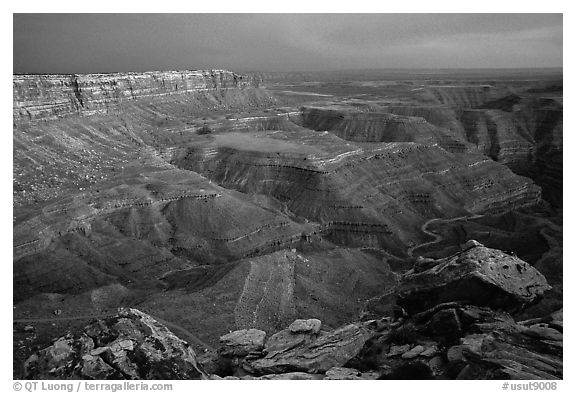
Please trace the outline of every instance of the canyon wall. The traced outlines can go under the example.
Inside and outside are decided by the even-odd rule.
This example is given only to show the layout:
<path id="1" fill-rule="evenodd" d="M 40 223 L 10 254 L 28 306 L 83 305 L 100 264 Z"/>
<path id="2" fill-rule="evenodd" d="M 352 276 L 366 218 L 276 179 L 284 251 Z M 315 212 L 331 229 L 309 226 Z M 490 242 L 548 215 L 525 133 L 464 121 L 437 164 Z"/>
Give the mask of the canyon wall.
<path id="1" fill-rule="evenodd" d="M 260 84 L 260 79 L 252 76 L 240 75 L 226 70 L 206 70 L 202 71 L 161 71 L 138 73 L 130 73 L 51 75 L 13 75 L 13 116 L 15 121 L 51 118 L 56 118 L 75 113 L 90 114 L 98 112 L 106 112 L 123 101 L 145 97 L 154 97 L 177 94 L 205 92 L 214 90 L 231 89 L 258 88 Z"/>
<path id="2" fill-rule="evenodd" d="M 433 144 L 424 145 L 412 142 L 402 142 L 354 145 L 328 133 L 321 133 L 302 128 L 297 131 L 285 131 L 281 134 L 274 131 L 261 131 L 251 134 L 228 134 L 226 139 L 222 138 L 182 148 L 175 154 L 172 162 L 175 166 L 200 173 L 225 187 L 249 194 L 267 195 L 283 203 L 288 211 L 323 225 L 320 229 L 324 236 L 338 244 L 384 248 L 402 254 L 408 245 L 423 241 L 420 227 L 426 220 L 436 217 L 452 217 L 481 212 L 507 210 L 537 203 L 540 199 L 540 189 L 527 178 L 514 175 L 509 169 L 479 154 L 453 154 Z"/>
<path id="3" fill-rule="evenodd" d="M 436 144 L 450 153 L 479 153 L 507 166 L 516 174 L 530 178 L 542 187 L 544 199 L 557 207 L 562 205 L 563 107 L 561 100 L 535 96 L 510 94 L 503 89 L 456 87 L 440 88 L 442 101 L 451 104 L 413 105 L 373 105 L 370 112 L 364 112 L 352 107 L 340 106 L 307 106 L 302 108 L 302 116 L 298 123 L 310 129 L 330 132 L 345 140 L 362 143 L 395 142 L 413 142 L 430 145 Z M 497 96 L 496 91 L 506 95 Z"/>
<path id="4" fill-rule="evenodd" d="M 440 128 L 430 123 L 423 117 L 398 115 L 384 112 L 353 112 L 349 110 L 343 110 L 308 107 L 303 107 L 302 112 L 302 125 L 307 128 L 319 131 L 329 131 L 343 139 L 358 142 L 415 142 L 425 144 L 437 144 L 449 152 L 460 153 L 475 149 L 462 138 L 451 130 Z"/>

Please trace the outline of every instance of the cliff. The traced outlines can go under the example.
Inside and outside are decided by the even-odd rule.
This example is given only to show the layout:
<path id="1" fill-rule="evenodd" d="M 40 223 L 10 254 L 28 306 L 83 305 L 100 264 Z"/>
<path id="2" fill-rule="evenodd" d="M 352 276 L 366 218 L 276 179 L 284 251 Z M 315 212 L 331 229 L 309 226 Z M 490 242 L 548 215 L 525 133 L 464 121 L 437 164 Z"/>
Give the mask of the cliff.
<path id="1" fill-rule="evenodd" d="M 356 112 L 349 109 L 344 110 L 309 107 L 304 107 L 302 111 L 302 126 L 319 131 L 329 131 L 343 139 L 358 142 L 415 142 L 425 144 L 437 144 L 449 152 L 459 153 L 477 150 L 457 133 L 449 129 L 438 127 L 428 122 L 424 117 L 414 116 L 406 116 L 383 112 Z"/>
<path id="2" fill-rule="evenodd" d="M 56 118 L 72 114 L 91 114 L 99 112 L 105 112 L 124 101 L 145 97 L 156 97 L 177 94 L 196 93 L 215 90 L 230 89 L 259 88 L 260 79 L 223 70 L 206 70 L 202 71 L 160 71 L 137 73 L 87 74 L 55 75 L 13 75 L 13 116 L 15 122 L 35 119 Z"/>
<path id="3" fill-rule="evenodd" d="M 500 211 L 536 204 L 540 199 L 540 189 L 530 180 L 513 174 L 508 168 L 478 154 L 453 154 L 435 145 L 410 142 L 395 142 L 379 144 L 355 144 L 344 141 L 328 132 L 322 133 L 303 128 L 292 131 L 260 131 L 256 133 L 229 133 L 224 137 L 216 136 L 213 140 L 192 144 L 177 150 L 172 161 L 175 166 L 200 173 L 225 187 L 249 194 L 267 195 L 283 203 L 288 211 L 322 225 L 321 230 L 331 241 L 349 246 L 381 247 L 402 254 L 408 245 L 424 240 L 420 227 L 427 219 Z"/>
<path id="4" fill-rule="evenodd" d="M 481 109 L 465 109 L 460 112 L 460 120 L 465 130 L 467 142 L 477 146 L 480 151 L 494 160 L 504 164 L 511 168 L 515 173 L 532 178 L 543 189 L 544 199 L 556 206 L 562 206 L 563 107 L 561 103 L 551 99 L 542 98 L 534 99 L 521 99 L 515 96 L 507 96 L 502 99 L 487 103 Z"/>

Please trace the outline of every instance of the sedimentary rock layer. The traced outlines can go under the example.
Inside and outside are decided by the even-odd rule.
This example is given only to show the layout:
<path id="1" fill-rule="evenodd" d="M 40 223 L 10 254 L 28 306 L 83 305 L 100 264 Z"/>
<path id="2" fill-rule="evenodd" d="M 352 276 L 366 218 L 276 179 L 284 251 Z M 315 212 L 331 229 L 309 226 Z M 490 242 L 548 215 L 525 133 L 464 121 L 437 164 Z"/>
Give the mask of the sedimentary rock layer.
<path id="1" fill-rule="evenodd" d="M 205 122 L 201 118 L 217 111 L 240 111 L 268 106 L 274 103 L 274 99 L 263 89 L 247 88 L 243 89 L 222 89 L 190 94 L 177 94 L 166 96 L 155 96 L 126 100 L 119 107 L 108 113 L 99 113 L 88 116 L 73 115 L 62 118 L 36 122 L 19 121 L 14 124 L 13 135 L 15 153 L 13 163 L 14 187 L 13 191 L 15 207 L 44 201 L 75 192 L 119 174 L 128 166 L 165 168 L 170 165 L 165 161 L 175 146 L 182 146 L 197 137 L 196 132 Z M 257 120 L 235 120 L 222 119 L 222 128 L 237 126 L 243 128 L 255 126 Z"/>
<path id="2" fill-rule="evenodd" d="M 14 228 L 14 274 L 15 298 L 22 299 L 38 292 L 78 293 L 103 285 L 116 282 L 160 285 L 159 279 L 165 273 L 198 264 L 215 264 L 287 247 L 299 241 L 306 225 L 296 224 L 284 215 L 266 209 L 243 194 L 223 189 L 194 173 L 178 170 L 160 170 L 156 172 L 142 173 L 138 176 L 119 179 L 101 187 L 47 205 L 39 212 L 20 221 Z"/>
<path id="3" fill-rule="evenodd" d="M 440 128 L 435 126 L 422 117 L 397 115 L 384 112 L 359 112 L 348 110 L 343 110 L 308 107 L 304 107 L 302 114 L 302 123 L 304 127 L 320 131 L 329 131 L 344 139 L 359 142 L 414 142 L 430 144 L 436 143 L 448 151 L 458 153 L 469 151 L 471 147 L 466 141 L 453 131 Z"/>
<path id="4" fill-rule="evenodd" d="M 232 134 L 208 140 L 177 152 L 173 163 L 177 166 L 202 173 L 222 185 L 246 193 L 268 195 L 283 203 L 292 213 L 319 223 L 324 234 L 334 241 L 345 244 L 383 247 L 402 253 L 407 244 L 418 242 L 421 237 L 420 226 L 428 219 L 436 217 L 452 217 L 481 212 L 502 210 L 537 203 L 540 197 L 540 190 L 528 179 L 516 176 L 506 167 L 478 154 L 454 155 L 435 145 L 406 142 L 402 143 L 356 144 L 345 142 L 331 134 L 301 129 L 293 131 Z"/>
<path id="5" fill-rule="evenodd" d="M 208 70 L 206 71 L 165 71 L 137 73 L 86 74 L 58 75 L 15 75 L 13 79 L 13 115 L 15 121 L 45 118 L 55 118 L 75 113 L 90 114 L 98 112 L 106 112 L 109 108 L 117 105 L 123 101 L 145 97 L 152 97 L 226 89 L 258 88 L 260 79 L 222 70 Z"/>
<path id="6" fill-rule="evenodd" d="M 511 108 L 500 102 L 490 105 L 488 109 L 466 109 L 461 112 L 460 119 L 465 131 L 467 141 L 477 146 L 482 152 L 496 161 L 504 163 L 517 173 L 532 178 L 543 187 L 545 198 L 556 205 L 561 205 L 562 197 L 562 149 L 563 110 L 562 105 L 553 99 L 523 99 L 517 101 Z"/>

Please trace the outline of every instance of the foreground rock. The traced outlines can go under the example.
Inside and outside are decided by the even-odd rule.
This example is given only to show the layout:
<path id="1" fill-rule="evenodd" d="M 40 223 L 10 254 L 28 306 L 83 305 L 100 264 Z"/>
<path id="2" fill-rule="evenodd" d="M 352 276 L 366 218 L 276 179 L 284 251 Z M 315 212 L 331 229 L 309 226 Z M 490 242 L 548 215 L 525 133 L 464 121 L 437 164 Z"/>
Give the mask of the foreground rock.
<path id="1" fill-rule="evenodd" d="M 515 322 L 511 315 L 505 312 L 497 312 L 487 307 L 446 303 L 425 312 L 411 316 L 395 327 L 378 332 L 367 343 L 359 355 L 347 363 L 346 367 L 353 367 L 363 373 L 379 370 L 379 379 L 560 379 L 563 375 L 563 354 L 562 333 L 548 324 L 540 322 L 526 326 Z M 450 314 L 454 318 L 449 324 L 430 324 L 437 319 L 438 314 Z M 452 324 L 457 324 L 458 330 L 452 331 Z"/>
<path id="2" fill-rule="evenodd" d="M 240 358 L 226 371 L 241 379 L 313 379 L 315 375 L 322 375 L 324 379 L 557 379 L 563 376 L 562 343 L 563 314 L 561 309 L 546 317 L 516 323 L 513 314 L 536 300 L 549 286 L 544 277 L 535 269 L 519 259 L 470 240 L 458 255 L 440 260 L 417 260 L 414 268 L 406 273 L 395 290 L 380 297 L 381 307 L 371 310 L 374 319 L 347 325 L 330 332 L 320 331 L 321 322 L 317 320 L 297 320 L 286 329 L 271 335 L 260 350 L 254 350 Z M 237 331 L 221 338 L 229 346 L 230 336 L 237 340 L 248 335 L 248 331 Z M 375 310 L 384 312 L 380 316 L 374 315 Z"/>
<path id="3" fill-rule="evenodd" d="M 418 265 L 413 271 L 404 276 L 396 292 L 397 298 L 397 303 L 410 313 L 422 311 L 442 302 L 461 301 L 481 306 L 487 306 L 512 312 L 517 311 L 541 297 L 543 293 L 551 288 L 542 274 L 525 262 L 518 258 L 504 253 L 498 250 L 487 248 L 476 242 L 469 242 L 464 252 L 438 261 L 431 267 L 429 263 L 419 270 Z"/>
<path id="4" fill-rule="evenodd" d="M 562 379 L 563 373 L 563 364 L 562 357 L 563 353 L 562 334 L 551 328 L 552 338 L 548 334 L 540 336 L 532 334 L 534 330 L 515 323 L 502 323 L 490 328 L 490 331 L 468 335 L 462 339 L 460 345 L 453 347 L 457 352 L 461 351 L 462 355 L 461 362 L 466 365 L 462 368 L 456 378 L 465 379 L 543 379 L 549 380 Z"/>
<path id="5" fill-rule="evenodd" d="M 224 356 L 230 356 L 239 357 L 247 355 L 252 352 L 261 350 L 264 346 L 264 341 L 266 334 L 265 332 L 257 329 L 247 329 L 235 331 L 221 337 L 220 341 L 223 346 L 220 353 Z"/>
<path id="6" fill-rule="evenodd" d="M 317 319 L 307 319 L 309 320 L 298 319 L 291 324 L 288 328 L 292 333 L 309 333 L 307 332 L 315 333 L 319 333 L 321 326 L 321 321 Z"/>
<path id="7" fill-rule="evenodd" d="M 271 338 L 271 345 L 267 344 L 265 349 L 267 353 L 265 357 L 249 362 L 244 366 L 247 371 L 257 374 L 282 373 L 296 371 L 302 371 L 312 373 L 324 373 L 333 367 L 342 366 L 349 360 L 358 354 L 371 334 L 366 328 L 357 324 L 351 324 L 339 328 L 329 333 L 322 332 L 315 337 L 311 335 L 281 331 L 276 337 Z"/>
<path id="8" fill-rule="evenodd" d="M 186 342 L 178 338 L 165 327 L 146 314 L 134 309 L 124 309 L 116 316 L 94 322 L 87 326 L 78 334 L 58 338 L 53 345 L 31 356 L 25 363 L 25 379 L 31 379 L 203 379 L 207 377 L 203 370 L 198 366 L 195 353 Z"/>
<path id="9" fill-rule="evenodd" d="M 372 314 L 380 312 L 387 317 L 368 321 L 366 325 L 374 328 L 376 333 L 356 358 L 346 365 L 362 372 L 378 369 L 381 379 L 561 379 L 563 375 L 563 311 L 559 310 L 547 316 L 520 322 L 515 321 L 513 315 L 540 297 L 550 286 L 539 272 L 523 261 L 500 251 L 487 248 L 475 241 L 466 242 L 461 253 L 441 260 L 417 260 L 413 269 L 407 272 L 396 289 L 379 298 L 376 303 L 368 306 Z"/>
<path id="10" fill-rule="evenodd" d="M 427 260 L 423 269 L 421 260 L 407 273 L 394 292 L 380 298 L 392 303 L 384 315 L 372 315 L 373 319 L 349 324 L 330 331 L 321 330 L 322 322 L 316 319 L 298 319 L 283 330 L 269 336 L 262 330 L 247 329 L 231 332 L 221 337 L 221 348 L 216 352 L 206 353 L 198 360 L 188 345 L 150 317 L 136 310 L 125 310 L 115 317 L 91 323 L 78 335 L 59 338 L 54 344 L 29 358 L 25 366 L 27 379 L 67 379 L 78 378 L 101 379 L 157 379 L 198 378 L 260 380 L 373 379 L 563 379 L 563 313 L 561 309 L 543 317 L 517 322 L 512 315 L 534 300 L 548 287 L 546 280 L 535 270 L 517 258 L 472 243 L 470 248 L 455 256 L 437 261 Z"/>
<path id="11" fill-rule="evenodd" d="M 324 377 L 316 374 L 323 374 L 332 369 L 332 377 L 346 373 L 337 368 L 343 366 L 351 359 L 358 355 L 373 333 L 361 323 L 343 326 L 330 332 L 320 331 L 321 321 L 316 319 L 296 320 L 286 329 L 273 334 L 264 342 L 265 333 L 255 329 L 235 331 L 221 337 L 222 348 L 218 352 L 218 357 L 211 360 L 206 367 L 222 377 L 231 376 L 244 379 L 320 379 Z"/>

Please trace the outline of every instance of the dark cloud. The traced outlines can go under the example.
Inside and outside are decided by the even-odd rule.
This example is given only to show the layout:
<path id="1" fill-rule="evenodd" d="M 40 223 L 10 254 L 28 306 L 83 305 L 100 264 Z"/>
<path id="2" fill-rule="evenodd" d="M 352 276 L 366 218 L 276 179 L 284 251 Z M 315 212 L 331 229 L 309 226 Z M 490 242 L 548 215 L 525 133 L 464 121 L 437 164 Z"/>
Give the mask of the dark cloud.
<path id="1" fill-rule="evenodd" d="M 141 14 L 14 14 L 14 72 L 32 72 L 75 73 L 175 69 L 228 68 L 239 70 L 326 70 L 348 68 L 389 68 L 562 67 L 562 38 L 563 22 L 561 14 Z"/>

